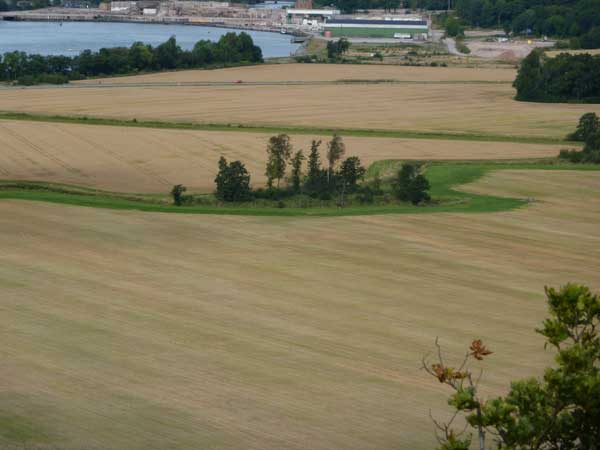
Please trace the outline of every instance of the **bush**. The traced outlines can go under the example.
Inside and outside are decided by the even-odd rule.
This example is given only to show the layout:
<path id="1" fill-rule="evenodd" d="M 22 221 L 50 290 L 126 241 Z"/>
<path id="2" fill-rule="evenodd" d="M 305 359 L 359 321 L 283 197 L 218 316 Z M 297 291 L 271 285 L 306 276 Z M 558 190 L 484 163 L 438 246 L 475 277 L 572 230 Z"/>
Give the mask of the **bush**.
<path id="1" fill-rule="evenodd" d="M 472 52 L 471 51 L 467 45 L 465 44 L 463 39 L 457 39 L 456 42 L 456 47 L 458 51 L 464 54 L 469 54 Z"/>

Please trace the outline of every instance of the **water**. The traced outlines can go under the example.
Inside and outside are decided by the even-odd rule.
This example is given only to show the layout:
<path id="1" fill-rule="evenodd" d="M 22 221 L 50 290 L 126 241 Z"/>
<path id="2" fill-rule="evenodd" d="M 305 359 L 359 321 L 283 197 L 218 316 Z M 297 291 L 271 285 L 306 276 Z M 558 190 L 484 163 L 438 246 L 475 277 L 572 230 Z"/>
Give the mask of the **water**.
<path id="1" fill-rule="evenodd" d="M 103 47 L 127 47 L 137 40 L 154 46 L 165 41 L 171 36 L 175 35 L 179 45 L 185 49 L 191 49 L 198 40 L 216 41 L 224 34 L 232 31 L 237 32 L 241 30 L 197 26 L 127 23 L 83 22 L 65 22 L 61 25 L 57 22 L 22 22 L 0 21 L 0 54 L 17 50 L 33 54 L 74 56 L 87 49 L 97 50 Z M 255 44 L 261 47 L 264 57 L 283 57 L 288 56 L 297 50 L 300 45 L 291 43 L 288 35 L 266 32 L 246 31 L 252 38 Z"/>

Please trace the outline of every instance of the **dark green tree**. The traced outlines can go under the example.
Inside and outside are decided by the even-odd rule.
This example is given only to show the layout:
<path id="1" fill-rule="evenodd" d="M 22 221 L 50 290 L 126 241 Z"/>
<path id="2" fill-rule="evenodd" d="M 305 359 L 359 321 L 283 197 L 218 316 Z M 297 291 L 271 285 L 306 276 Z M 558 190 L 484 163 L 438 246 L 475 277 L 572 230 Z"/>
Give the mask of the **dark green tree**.
<path id="1" fill-rule="evenodd" d="M 323 189 L 327 187 L 327 176 L 321 165 L 319 149 L 322 141 L 312 140 L 310 153 L 308 159 L 308 171 L 304 186 L 306 192 L 313 196 L 321 192 Z"/>
<path id="2" fill-rule="evenodd" d="M 525 101 L 540 100 L 544 98 L 543 87 L 543 81 L 542 60 L 543 56 L 541 50 L 534 50 L 522 61 L 517 76 L 513 85 L 517 91 L 516 99 Z"/>
<path id="3" fill-rule="evenodd" d="M 459 367 L 448 366 L 437 341 L 437 357 L 433 364 L 423 357 L 423 368 L 440 382 L 454 390 L 447 403 L 456 410 L 456 416 L 463 413 L 467 423 L 478 435 L 478 449 L 497 448 L 516 450 L 597 450 L 600 442 L 600 298 L 583 285 L 568 284 L 560 289 L 546 288 L 546 294 L 550 315 L 536 331 L 546 338 L 547 344 L 556 350 L 556 365 L 546 369 L 541 379 L 533 378 L 512 382 L 508 395 L 484 401 L 479 393 L 479 388 L 470 366 L 475 361 L 481 361 L 492 353 L 480 340 L 474 340 Z M 473 433 L 455 432 L 451 423 L 435 422 L 440 443 L 439 450 L 469 450 Z M 489 447 L 488 438 L 495 442 Z"/>
<path id="4" fill-rule="evenodd" d="M 367 170 L 362 166 L 359 158 L 355 156 L 345 159 L 341 164 L 339 172 L 339 177 L 342 184 L 346 191 L 350 193 L 355 192 L 359 181 L 363 180 Z"/>
<path id="5" fill-rule="evenodd" d="M 401 201 L 408 201 L 415 205 L 431 200 L 428 192 L 430 188 L 430 184 L 426 177 L 420 173 L 420 166 L 413 164 L 403 164 L 392 183 L 393 194 Z"/>
<path id="6" fill-rule="evenodd" d="M 460 20 L 452 16 L 451 16 L 446 19 L 444 26 L 445 28 L 446 35 L 450 37 L 455 37 L 464 36 L 464 28 L 461 23 Z"/>
<path id="7" fill-rule="evenodd" d="M 219 170 L 215 180 L 216 188 L 215 195 L 217 199 L 227 202 L 240 202 L 247 201 L 252 199 L 252 192 L 250 186 L 250 177 L 243 163 L 239 161 L 234 161 L 230 163 L 222 156 L 219 161 Z"/>
<path id="8" fill-rule="evenodd" d="M 326 46 L 328 58 L 333 60 L 337 59 L 349 49 L 350 45 L 349 41 L 345 38 L 342 38 L 336 41 L 328 41 Z"/>
<path id="9" fill-rule="evenodd" d="M 136 42 L 130 47 L 128 56 L 129 60 L 129 66 L 137 70 L 145 70 L 153 65 L 153 57 L 152 47 L 141 42 Z"/>
<path id="10" fill-rule="evenodd" d="M 586 142 L 592 135 L 600 130 L 600 120 L 596 114 L 592 112 L 584 114 L 580 117 L 579 123 L 574 133 L 570 134 L 567 138 L 574 141 L 579 141 Z"/>
<path id="11" fill-rule="evenodd" d="M 279 135 L 271 137 L 267 146 L 267 152 L 268 156 L 266 168 L 267 184 L 270 189 L 273 185 L 273 180 L 277 180 L 277 187 L 279 189 L 280 181 L 285 175 L 287 164 L 290 158 L 293 147 L 292 147 L 289 136 L 286 134 L 279 134 Z"/>
<path id="12" fill-rule="evenodd" d="M 176 206 L 181 206 L 183 203 L 183 198 L 184 191 L 185 193 L 187 189 L 184 185 L 178 184 L 179 185 L 174 185 L 171 191 L 171 196 L 173 197 L 173 201 Z"/>
<path id="13" fill-rule="evenodd" d="M 157 46 L 155 50 L 155 61 L 159 68 L 166 69 L 173 69 L 177 67 L 182 51 L 181 47 L 177 44 L 175 36 L 171 36 L 167 41 Z"/>
<path id="14" fill-rule="evenodd" d="M 305 158 L 303 154 L 302 150 L 298 150 L 294 155 L 291 161 L 292 170 L 291 174 L 292 188 L 295 193 L 299 193 L 301 189 L 302 177 L 302 164 Z"/>
<path id="15" fill-rule="evenodd" d="M 341 136 L 334 134 L 331 140 L 327 144 L 328 149 L 327 152 L 328 169 L 327 178 L 328 184 L 331 184 L 336 163 L 342 158 L 345 152 L 345 145 Z"/>

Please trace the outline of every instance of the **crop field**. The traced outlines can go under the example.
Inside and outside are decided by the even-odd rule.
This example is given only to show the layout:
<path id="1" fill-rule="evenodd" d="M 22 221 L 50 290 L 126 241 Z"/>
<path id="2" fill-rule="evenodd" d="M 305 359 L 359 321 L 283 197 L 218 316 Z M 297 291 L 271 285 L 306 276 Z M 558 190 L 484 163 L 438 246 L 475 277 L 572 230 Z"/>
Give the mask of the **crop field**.
<path id="1" fill-rule="evenodd" d="M 76 83 L 93 84 L 100 83 L 175 82 L 230 82 L 240 80 L 245 82 L 328 81 L 351 80 L 380 80 L 450 82 L 455 81 L 512 82 L 517 74 L 515 69 L 480 69 L 476 70 L 460 68 L 442 67 L 433 68 L 429 67 L 412 67 L 388 65 L 284 64 L 272 64 L 247 67 L 212 70 L 191 70 L 172 72 L 168 72 L 94 80 L 84 80 Z"/>
<path id="2" fill-rule="evenodd" d="M 447 412 L 445 389 L 419 369 L 421 356 L 431 351 L 436 335 L 457 360 L 471 339 L 481 337 L 495 353 L 484 363 L 486 395 L 503 392 L 511 378 L 539 375 L 552 354 L 533 330 L 545 316 L 543 286 L 578 281 L 600 289 L 597 261 L 600 257 L 600 177 L 598 172 L 548 171 L 496 171 L 464 189 L 499 195 L 536 198 L 532 205 L 506 213 L 368 216 L 347 218 L 273 218 L 181 215 L 115 211 L 8 200 L 0 201 L 0 269 L 2 346 L 0 350 L 0 447 L 73 450 L 220 449 L 234 450 L 429 449 L 435 444 L 428 411 L 442 419 Z"/>
<path id="3" fill-rule="evenodd" d="M 17 121 L 0 121 L 0 180 L 17 180 L 46 181 L 73 184 L 120 192 L 167 193 L 174 184 L 184 183 L 191 191 L 204 192 L 213 191 L 218 159 L 221 155 L 234 160 L 238 159 L 245 162 L 256 186 L 265 182 L 266 145 L 270 135 L 261 133 L 176 130 Z M 506 142 L 443 141 L 445 140 L 345 137 L 348 155 L 357 155 L 365 165 L 380 160 L 395 159 L 446 160 L 476 159 L 487 160 L 552 157 L 558 155 L 561 145 L 525 144 Z M 292 138 L 292 144 L 308 153 L 312 136 L 295 134 Z M 330 136 L 313 136 L 326 142 Z"/>
<path id="4" fill-rule="evenodd" d="M 434 350 L 435 337 L 458 362 L 472 339 L 482 338 L 494 353 L 483 364 L 483 397 L 505 393 L 511 379 L 541 375 L 554 356 L 534 330 L 547 315 L 543 286 L 577 282 L 600 290 L 600 172 L 591 166 L 557 165 L 540 159 L 556 156 L 583 113 L 600 110 L 600 105 L 544 104 L 514 102 L 514 70 L 413 67 L 291 64 L 204 71 L 186 71 L 99 80 L 64 87 L 0 88 L 0 264 L 0 449 L 5 450 L 430 450 L 436 444 L 429 412 L 438 419 L 448 419 L 447 390 L 421 370 L 421 358 Z M 398 204 L 329 206 L 305 214 L 300 207 L 231 206 L 195 204 L 178 207 L 161 201 L 174 184 L 185 184 L 190 192 L 212 192 L 219 156 L 245 162 L 255 187 L 264 183 L 267 138 L 283 130 L 291 135 L 293 145 L 308 152 L 312 138 L 328 141 L 331 129 L 345 129 L 346 156 L 359 156 L 363 164 L 388 175 L 404 160 L 452 161 L 429 164 L 425 173 L 432 183 L 432 206 Z M 358 215 L 340 217 L 353 207 Z"/>
<path id="5" fill-rule="evenodd" d="M 3 111 L 134 119 L 152 119 L 166 121 L 190 121 L 202 123 L 289 125 L 303 127 L 343 127 L 348 128 L 477 133 L 562 138 L 573 129 L 581 115 L 590 111 L 600 112 L 600 105 L 540 104 L 513 101 L 514 91 L 510 84 L 435 84 L 379 84 L 288 86 L 233 85 L 229 86 L 174 86 L 17 89 L 0 90 L 0 104 Z"/>

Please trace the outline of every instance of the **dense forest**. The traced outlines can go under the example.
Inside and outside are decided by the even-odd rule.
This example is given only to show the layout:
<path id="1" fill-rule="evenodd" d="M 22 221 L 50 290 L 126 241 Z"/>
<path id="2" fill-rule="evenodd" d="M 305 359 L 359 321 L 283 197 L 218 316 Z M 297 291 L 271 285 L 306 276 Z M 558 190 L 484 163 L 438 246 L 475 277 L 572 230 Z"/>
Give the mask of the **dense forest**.
<path id="1" fill-rule="evenodd" d="M 600 55 L 581 54 L 575 55 L 564 53 L 553 58 L 545 56 L 540 50 L 535 50 L 522 61 L 514 86 L 517 90 L 517 100 L 527 101 L 556 102 L 600 103 Z"/>
<path id="2" fill-rule="evenodd" d="M 51 0 L 31 0 L 27 2 L 17 2 L 17 0 L 0 0 L 0 11 L 26 10 L 33 9 L 45 8 L 54 4 Z"/>
<path id="3" fill-rule="evenodd" d="M 20 84 L 51 83 L 63 83 L 73 80 L 90 77 L 176 69 L 213 67 L 262 62 L 262 52 L 249 35 L 243 32 L 238 34 L 232 32 L 224 35 L 216 42 L 204 40 L 198 41 L 192 50 L 184 50 L 177 44 L 175 36 L 155 47 L 137 41 L 130 47 L 103 48 L 96 52 L 86 50 L 77 56 L 45 56 L 15 51 L 7 53 L 0 57 L 0 81 L 16 82 Z"/>
<path id="4" fill-rule="evenodd" d="M 322 0 L 323 5 L 333 4 L 344 12 L 351 12 L 364 9 L 378 9 L 393 10 L 401 7 L 430 10 L 447 10 L 449 6 L 454 9 L 458 17 L 467 25 L 476 27 L 497 28 L 520 35 L 544 35 L 571 40 L 570 45 L 576 48 L 600 48 L 600 0 L 407 0 L 334 0 L 330 2 Z"/>
<path id="5" fill-rule="evenodd" d="M 572 47 L 591 48 L 600 48 L 600 0 L 452 0 L 451 5 L 455 10 L 457 15 L 468 25 L 479 27 L 497 27 L 516 34 L 530 34 L 540 36 L 545 35 L 561 38 L 572 38 Z M 448 1 L 432 0 L 413 0 L 412 7 L 435 10 L 448 8 Z"/>

